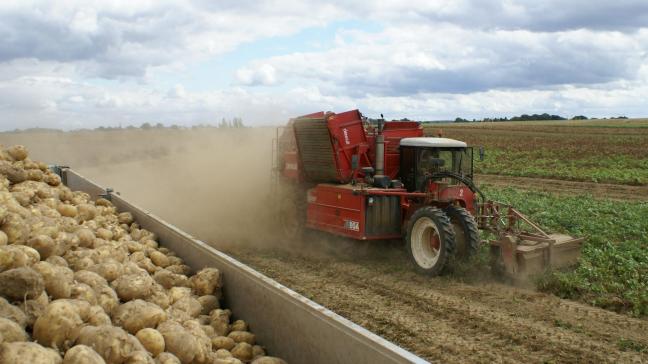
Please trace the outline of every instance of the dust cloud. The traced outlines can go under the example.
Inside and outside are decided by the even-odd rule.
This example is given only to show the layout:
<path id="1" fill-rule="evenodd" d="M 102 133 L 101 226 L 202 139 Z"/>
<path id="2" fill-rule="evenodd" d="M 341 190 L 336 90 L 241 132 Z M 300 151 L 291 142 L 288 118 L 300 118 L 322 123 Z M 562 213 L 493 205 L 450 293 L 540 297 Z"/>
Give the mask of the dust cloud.
<path id="1" fill-rule="evenodd" d="M 33 159 L 52 164 L 67 165 L 106 188 L 110 187 L 132 202 L 201 239 L 217 246 L 228 246 L 232 244 L 254 245 L 280 243 L 270 199 L 272 139 L 275 135 L 275 128 L 243 128 L 245 129 L 134 130 L 55 133 L 0 133 L 0 144 L 23 144 L 28 148 Z"/>

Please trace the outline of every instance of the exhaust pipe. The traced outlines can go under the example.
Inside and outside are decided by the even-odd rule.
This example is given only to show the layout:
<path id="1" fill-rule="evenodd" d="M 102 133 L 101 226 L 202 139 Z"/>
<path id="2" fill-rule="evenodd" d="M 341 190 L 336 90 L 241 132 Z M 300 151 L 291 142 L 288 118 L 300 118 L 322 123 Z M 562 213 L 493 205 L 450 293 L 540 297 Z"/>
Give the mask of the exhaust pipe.
<path id="1" fill-rule="evenodd" d="M 383 188 L 387 188 L 391 182 L 389 178 L 384 175 L 385 171 L 384 147 L 385 141 L 383 133 L 384 123 L 385 123 L 383 115 L 381 113 L 381 118 L 378 123 L 378 133 L 375 140 L 375 174 L 373 178 L 373 183 L 375 187 Z"/>
<path id="2" fill-rule="evenodd" d="M 384 175 L 385 166 L 384 165 L 384 136 L 382 133 L 382 128 L 383 127 L 379 126 L 379 133 L 376 137 L 376 144 L 375 148 L 376 154 L 375 160 L 376 168 L 375 166 L 376 172 L 376 176 L 380 176 Z"/>

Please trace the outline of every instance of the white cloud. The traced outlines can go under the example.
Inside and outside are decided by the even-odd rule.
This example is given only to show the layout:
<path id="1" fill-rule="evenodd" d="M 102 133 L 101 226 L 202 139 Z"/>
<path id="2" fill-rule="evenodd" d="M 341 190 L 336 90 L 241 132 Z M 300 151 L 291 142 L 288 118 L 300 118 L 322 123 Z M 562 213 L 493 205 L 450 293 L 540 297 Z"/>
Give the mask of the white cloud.
<path id="1" fill-rule="evenodd" d="M 648 98 L 648 2 L 636 0 L 620 0 L 605 3 L 582 0 L 569 1 L 470 0 L 354 1 L 248 1 L 63 0 L 55 1 L 0 1 L 0 130 L 32 126 L 75 128 L 151 122 L 182 123 L 217 121 L 222 117 L 241 116 L 251 123 L 278 123 L 294 115 L 319 110 L 343 110 L 357 107 L 372 115 L 383 113 L 391 117 L 436 118 L 503 116 L 533 112 L 606 116 L 624 114 L 639 116 L 648 114 L 648 108 L 642 102 Z M 317 47 L 318 51 L 285 50 L 280 56 L 257 59 L 226 75 L 238 84 L 197 92 L 189 80 L 168 82 L 159 79 L 160 74 L 190 74 L 195 66 L 239 49 L 242 44 L 279 36 L 296 34 L 305 29 L 330 24 L 339 29 L 331 45 Z M 348 25 L 357 20 L 377 26 L 371 31 Z M 196 76 L 208 78 L 223 71 L 211 68 Z"/>

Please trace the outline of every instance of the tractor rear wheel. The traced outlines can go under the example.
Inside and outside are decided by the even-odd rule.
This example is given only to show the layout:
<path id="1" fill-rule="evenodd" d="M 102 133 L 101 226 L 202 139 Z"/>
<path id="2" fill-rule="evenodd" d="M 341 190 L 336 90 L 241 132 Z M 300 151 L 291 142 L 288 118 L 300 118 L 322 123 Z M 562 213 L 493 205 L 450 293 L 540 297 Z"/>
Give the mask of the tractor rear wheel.
<path id="1" fill-rule="evenodd" d="M 428 206 L 418 209 L 411 217 L 407 225 L 406 244 L 409 255 L 417 271 L 426 275 L 435 276 L 440 274 L 449 258 L 454 252 L 454 245 L 455 241 L 454 232 L 449 219 L 442 211 L 435 207 Z"/>
<path id="2" fill-rule="evenodd" d="M 456 251 L 455 256 L 460 259 L 465 260 L 476 254 L 479 248 L 480 239 L 477 224 L 471 214 L 464 208 L 450 205 L 443 210 L 450 220 L 455 234 L 455 243 Z"/>

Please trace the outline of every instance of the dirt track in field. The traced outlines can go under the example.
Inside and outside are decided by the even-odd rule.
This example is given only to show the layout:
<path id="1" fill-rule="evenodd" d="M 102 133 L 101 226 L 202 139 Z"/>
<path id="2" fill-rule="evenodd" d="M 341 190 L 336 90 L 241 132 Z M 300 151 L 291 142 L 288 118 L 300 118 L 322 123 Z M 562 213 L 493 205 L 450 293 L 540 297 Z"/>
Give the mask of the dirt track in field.
<path id="1" fill-rule="evenodd" d="M 537 178 L 479 174 L 475 176 L 478 184 L 485 184 L 500 187 L 511 187 L 528 190 L 571 195 L 589 194 L 597 198 L 601 198 L 618 200 L 641 201 L 648 201 L 648 186 L 637 186 L 613 184 L 573 181 Z"/>
<path id="2" fill-rule="evenodd" d="M 648 322 L 539 293 L 496 283 L 462 283 L 453 278 L 424 278 L 405 269 L 397 268 L 405 258 L 394 253 L 377 258 L 355 254 L 353 259 L 320 253 L 297 254 L 293 252 L 246 250 L 238 249 L 230 253 L 269 276 L 341 315 L 431 361 L 451 363 L 487 362 L 526 363 L 557 362 L 592 363 L 615 362 L 648 362 L 648 353 L 620 350 L 623 343 L 631 342 L 648 347 Z"/>

